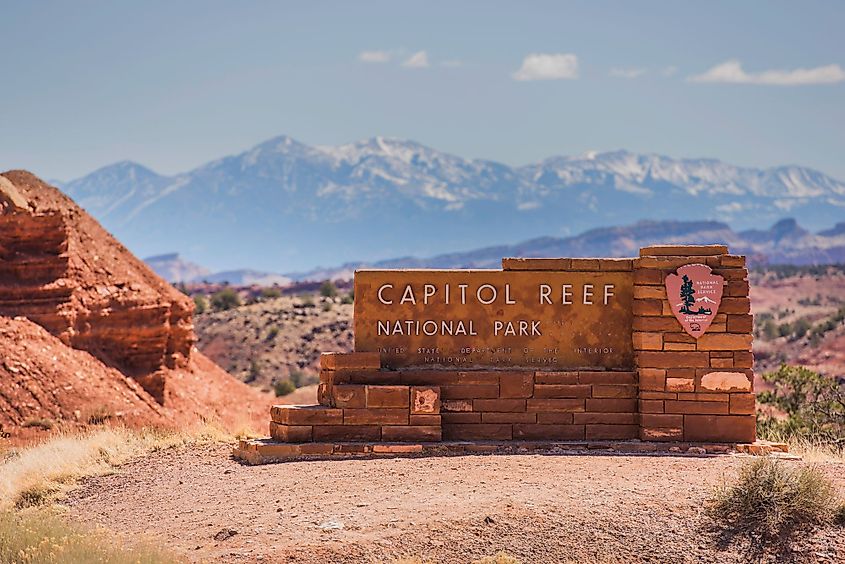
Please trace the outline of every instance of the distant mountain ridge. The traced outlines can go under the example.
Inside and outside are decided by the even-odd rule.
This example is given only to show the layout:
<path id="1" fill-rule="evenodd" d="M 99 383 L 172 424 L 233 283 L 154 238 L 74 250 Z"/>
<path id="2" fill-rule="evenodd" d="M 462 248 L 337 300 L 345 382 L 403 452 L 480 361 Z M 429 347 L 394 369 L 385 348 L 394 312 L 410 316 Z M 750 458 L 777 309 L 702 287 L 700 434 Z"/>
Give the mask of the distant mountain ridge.
<path id="1" fill-rule="evenodd" d="M 214 270 L 229 270 L 244 264 L 263 271 L 281 272 L 312 269 L 316 264 L 340 264 L 354 257 L 371 263 L 392 256 L 432 256 L 450 249 L 470 249 L 553 234 L 559 236 L 608 225 L 630 224 L 645 217 L 657 220 L 721 220 L 742 229 L 762 229 L 788 214 L 813 230 L 830 226 L 845 215 L 845 183 L 806 167 L 788 166 L 760 169 L 736 166 L 710 159 L 680 159 L 622 151 L 550 158 L 538 163 L 515 167 L 487 160 L 468 160 L 410 141 L 379 137 L 335 147 L 308 146 L 282 135 L 238 155 L 221 158 L 185 173 L 165 177 L 132 162 L 120 162 L 63 185 L 63 189 L 141 256 L 165 253 L 177 247 Z"/>
<path id="2" fill-rule="evenodd" d="M 838 223 L 834 228 L 814 234 L 800 227 L 794 219 L 789 218 L 779 221 L 767 230 L 751 230 L 736 232 L 725 223 L 713 221 L 692 222 L 672 221 L 644 221 L 628 226 L 594 229 L 573 237 L 562 238 L 546 237 L 529 240 L 513 245 L 492 246 L 465 252 L 444 254 L 428 258 L 405 257 L 370 263 L 347 263 L 335 268 L 325 268 L 287 275 L 297 281 L 351 278 L 355 268 L 500 268 L 502 257 L 637 257 L 640 247 L 655 244 L 727 244 L 731 252 L 748 255 L 750 265 L 779 264 L 803 265 L 845 263 L 845 222 Z"/>

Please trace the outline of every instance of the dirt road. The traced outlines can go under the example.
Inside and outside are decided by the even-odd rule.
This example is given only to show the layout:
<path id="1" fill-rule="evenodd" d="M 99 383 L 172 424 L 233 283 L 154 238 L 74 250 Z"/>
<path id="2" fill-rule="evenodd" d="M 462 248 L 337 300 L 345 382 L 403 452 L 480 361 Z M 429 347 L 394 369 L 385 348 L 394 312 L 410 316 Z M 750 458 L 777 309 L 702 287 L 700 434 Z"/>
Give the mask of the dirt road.
<path id="1" fill-rule="evenodd" d="M 75 517 L 107 527 L 130 538 L 146 535 L 195 561 L 246 562 L 388 562 L 405 556 L 435 562 L 466 562 L 505 551 L 525 562 L 609 561 L 696 562 L 736 562 L 742 557 L 737 550 L 718 550 L 701 505 L 713 486 L 737 469 L 742 459 L 729 457 L 574 455 L 513 455 L 313 461 L 250 467 L 231 459 L 225 446 L 167 450 L 122 467 L 117 474 L 87 480 L 66 502 Z M 816 561 L 841 561 L 845 556 L 845 537 L 835 530 L 817 534 L 800 543 L 796 557 Z M 845 492 L 845 463 L 828 463 L 823 468 Z"/>

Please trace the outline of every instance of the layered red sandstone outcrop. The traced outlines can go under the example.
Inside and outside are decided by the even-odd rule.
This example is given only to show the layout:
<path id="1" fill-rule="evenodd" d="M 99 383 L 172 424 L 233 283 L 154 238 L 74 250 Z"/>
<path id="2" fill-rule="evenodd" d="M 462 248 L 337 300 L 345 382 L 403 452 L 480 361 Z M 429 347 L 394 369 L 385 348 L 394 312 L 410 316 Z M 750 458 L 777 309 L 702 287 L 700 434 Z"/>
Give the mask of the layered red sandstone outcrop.
<path id="1" fill-rule="evenodd" d="M 93 367 L 92 379 L 112 382 L 108 386 L 127 387 L 127 376 L 134 378 L 130 387 L 146 422 L 155 423 L 159 419 L 182 422 L 187 415 L 233 423 L 264 412 L 271 398 L 234 379 L 194 349 L 195 337 L 192 324 L 193 302 L 159 277 L 131 253 L 67 196 L 26 171 L 12 171 L 0 174 L 0 315 L 9 318 L 22 317 L 43 327 L 57 339 L 47 348 L 56 349 L 60 345 L 79 350 L 58 353 Z M 1 320 L 7 336 L 0 341 L 4 362 L 26 362 L 24 349 L 12 346 L 10 336 L 27 327 L 26 320 Z M 49 405 L 49 394 L 43 395 L 46 403 L 33 400 L 45 414 L 66 419 L 72 402 L 58 401 L 65 407 Z M 16 406 L 27 393 L 0 401 L 0 414 L 9 424 L 17 420 Z M 32 386 L 9 376 L 6 388 L 54 390 L 54 383 L 44 381 Z M 35 371 L 42 380 L 63 381 L 61 364 Z M 88 352 L 91 359 L 83 362 L 77 352 Z M 151 397 L 164 411 L 148 405 Z"/>
<path id="2" fill-rule="evenodd" d="M 86 213 L 64 194 L 25 171 L 12 171 L 2 175 L 0 182 L 0 201 L 5 202 L 0 220 L 0 314 L 8 316 L 25 316 L 41 325 L 72 347 L 88 350 L 109 364 L 128 372 L 142 374 L 164 367 L 173 368 L 186 365 L 194 340 L 191 318 L 193 307 L 191 300 L 170 286 L 127 250 Z"/>

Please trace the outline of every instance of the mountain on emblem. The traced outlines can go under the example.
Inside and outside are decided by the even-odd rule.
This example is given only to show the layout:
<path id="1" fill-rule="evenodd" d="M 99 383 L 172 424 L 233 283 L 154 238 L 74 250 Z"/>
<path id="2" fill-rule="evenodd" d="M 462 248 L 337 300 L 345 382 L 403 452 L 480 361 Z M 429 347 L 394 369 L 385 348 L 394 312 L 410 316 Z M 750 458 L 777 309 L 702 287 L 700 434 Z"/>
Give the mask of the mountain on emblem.
<path id="1" fill-rule="evenodd" d="M 707 331 L 716 315 L 722 297 L 724 286 L 724 277 L 712 273 L 711 267 L 701 264 L 692 264 L 679 267 L 676 274 L 671 274 L 666 277 L 665 284 L 668 297 L 672 306 L 673 313 L 687 333 L 693 337 L 698 338 Z"/>

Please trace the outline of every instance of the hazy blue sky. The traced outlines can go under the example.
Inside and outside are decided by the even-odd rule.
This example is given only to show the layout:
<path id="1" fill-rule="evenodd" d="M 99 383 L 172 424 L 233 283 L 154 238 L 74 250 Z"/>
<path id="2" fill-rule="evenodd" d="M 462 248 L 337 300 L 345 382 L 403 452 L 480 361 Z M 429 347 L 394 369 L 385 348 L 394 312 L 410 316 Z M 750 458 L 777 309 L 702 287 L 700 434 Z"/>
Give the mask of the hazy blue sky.
<path id="1" fill-rule="evenodd" d="M 554 155 L 621 148 L 689 157 L 714 157 L 742 165 L 802 164 L 845 180 L 845 3 L 839 2 L 488 2 L 83 2 L 0 2 L 2 45 L 0 52 L 0 169 L 27 168 L 44 177 L 68 180 L 119 160 L 132 159 L 163 173 L 181 172 L 221 156 L 242 151 L 270 137 L 286 133 L 308 144 L 338 144 L 376 135 L 410 138 L 459 155 L 522 164 Z"/>

